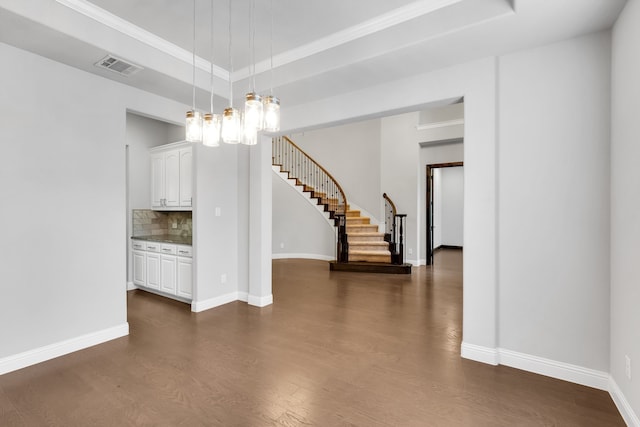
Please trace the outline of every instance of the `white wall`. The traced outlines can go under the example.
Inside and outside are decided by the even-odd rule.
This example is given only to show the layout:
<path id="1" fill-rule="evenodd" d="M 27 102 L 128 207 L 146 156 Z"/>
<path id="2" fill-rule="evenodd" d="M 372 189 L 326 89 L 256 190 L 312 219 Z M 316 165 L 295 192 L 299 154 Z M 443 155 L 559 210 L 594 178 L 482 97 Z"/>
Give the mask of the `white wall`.
<path id="1" fill-rule="evenodd" d="M 385 223 L 381 205 L 382 201 L 382 193 L 380 187 L 380 120 L 366 120 L 359 122 L 301 133 L 295 133 L 291 135 L 292 140 L 327 170 L 338 182 L 345 192 L 348 200 L 372 215 L 372 223 Z"/>
<path id="2" fill-rule="evenodd" d="M 197 260 L 195 267 L 197 287 L 192 306 L 194 310 L 198 311 L 237 299 L 239 289 L 248 290 L 246 270 L 241 274 L 239 262 L 248 263 L 248 231 L 239 231 L 247 227 L 247 210 L 239 214 L 238 206 L 242 199 L 245 203 L 248 196 L 248 185 L 242 185 L 239 177 L 240 163 L 247 165 L 246 146 L 222 144 L 216 148 L 206 147 L 200 144 L 194 144 L 195 176 L 195 185 L 193 220 L 194 224 L 193 237 L 194 250 Z M 220 217 L 215 216 L 215 208 L 220 208 Z"/>
<path id="3" fill-rule="evenodd" d="M 448 246 L 463 246 L 463 216 L 464 208 L 463 198 L 464 194 L 463 183 L 463 167 L 448 167 L 434 169 L 434 214 L 435 212 L 434 223 L 435 227 L 434 234 L 434 249 L 441 245 Z"/>
<path id="4" fill-rule="evenodd" d="M 336 229 L 324 218 L 323 214 L 297 191 L 273 171 L 272 220 L 273 228 L 272 253 L 275 258 L 295 258 L 328 259 L 334 260 L 336 256 Z"/>
<path id="5" fill-rule="evenodd" d="M 127 110 L 143 111 L 152 116 L 175 121 L 185 113 L 182 105 L 69 67 L 0 43 L 0 57 L 13 66 L 0 68 L 0 81 L 5 82 L 0 99 L 0 139 L 6 161 L 0 171 L 0 187 L 7 201 L 0 215 L 7 226 L 0 249 L 1 265 L 0 324 L 12 326 L 0 328 L 0 370 L 5 361 L 32 363 L 40 356 L 33 350 L 68 340 L 74 341 L 46 354 L 77 348 L 127 333 L 126 304 L 126 216 L 125 151 Z"/>
<path id="6" fill-rule="evenodd" d="M 626 418 L 629 425 L 639 425 L 640 405 L 640 369 L 640 287 L 638 283 L 638 261 L 640 257 L 640 195 L 639 191 L 640 175 L 640 143 L 640 121 L 638 115 L 640 111 L 640 52 L 637 47 L 640 36 L 640 0 L 629 0 L 613 30 L 612 75 L 612 116 L 611 177 L 611 335 L 610 370 L 613 380 L 624 394 L 635 416 Z M 628 379 L 625 374 L 625 354 L 632 358 L 632 380 Z"/>
<path id="7" fill-rule="evenodd" d="M 500 57 L 499 95 L 499 268 L 500 346 L 506 349 L 605 372 L 609 369 L 609 316 L 609 178 L 610 37 L 608 33 L 599 33 Z"/>
<path id="8" fill-rule="evenodd" d="M 421 130 L 421 142 L 462 139 L 464 135 L 464 126 L 463 122 L 464 114 L 464 103 L 456 103 L 450 105 L 440 106 L 436 108 L 432 108 L 419 112 L 419 120 L 418 125 Z"/>

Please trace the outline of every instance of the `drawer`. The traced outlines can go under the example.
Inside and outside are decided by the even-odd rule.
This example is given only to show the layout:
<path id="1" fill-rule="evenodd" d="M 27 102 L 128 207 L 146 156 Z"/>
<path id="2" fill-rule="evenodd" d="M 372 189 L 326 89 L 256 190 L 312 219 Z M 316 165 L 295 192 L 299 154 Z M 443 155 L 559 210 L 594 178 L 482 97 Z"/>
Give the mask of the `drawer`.
<path id="1" fill-rule="evenodd" d="M 141 241 L 134 240 L 133 242 L 132 240 L 132 248 L 136 250 L 146 250 L 146 246 L 145 242 Z"/>
<path id="2" fill-rule="evenodd" d="M 152 252 L 160 252 L 161 244 L 156 242 L 146 242 L 146 250 Z"/>
<path id="3" fill-rule="evenodd" d="M 190 246 L 186 246 L 180 245 L 178 246 L 177 247 L 177 255 L 179 256 L 188 257 L 192 257 L 192 247 Z"/>
<path id="4" fill-rule="evenodd" d="M 166 254 L 176 255 L 176 245 L 170 244 L 162 244 L 161 247 L 161 253 Z"/>

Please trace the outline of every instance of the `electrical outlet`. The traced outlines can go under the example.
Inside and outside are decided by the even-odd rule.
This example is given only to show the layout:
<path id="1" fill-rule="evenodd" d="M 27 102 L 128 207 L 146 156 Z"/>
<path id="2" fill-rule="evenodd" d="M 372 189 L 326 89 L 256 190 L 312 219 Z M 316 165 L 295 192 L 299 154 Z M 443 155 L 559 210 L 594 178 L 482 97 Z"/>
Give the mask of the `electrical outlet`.
<path id="1" fill-rule="evenodd" d="M 631 360 L 629 356 L 627 355 L 625 355 L 625 372 L 628 379 L 631 380 Z"/>
<path id="2" fill-rule="evenodd" d="M 216 207 L 215 210 L 215 215 L 216 217 L 220 217 L 221 215 L 221 209 L 220 207 Z"/>
<path id="3" fill-rule="evenodd" d="M 280 247 L 282 250 L 285 246 L 283 242 L 280 243 Z"/>
<path id="4" fill-rule="evenodd" d="M 172 229 L 177 229 L 178 227 L 178 226 L 177 222 L 172 222 Z"/>
<path id="5" fill-rule="evenodd" d="M 410 247 L 408 250 L 408 255 L 412 255 L 413 253 L 413 251 Z"/>
<path id="6" fill-rule="evenodd" d="M 227 282 L 227 274 L 225 273 L 221 275 L 221 280 L 220 278 L 221 284 L 223 284 Z"/>

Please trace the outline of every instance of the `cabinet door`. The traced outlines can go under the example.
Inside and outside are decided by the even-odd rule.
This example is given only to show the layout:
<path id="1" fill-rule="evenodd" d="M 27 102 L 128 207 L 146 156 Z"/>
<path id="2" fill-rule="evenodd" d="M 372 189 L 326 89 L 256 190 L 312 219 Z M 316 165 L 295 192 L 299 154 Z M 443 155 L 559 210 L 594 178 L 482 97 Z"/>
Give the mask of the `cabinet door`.
<path id="1" fill-rule="evenodd" d="M 174 150 L 165 153 L 165 206 L 170 207 L 176 207 L 180 206 L 180 161 L 179 150 Z"/>
<path id="2" fill-rule="evenodd" d="M 177 257 L 177 294 L 178 296 L 191 299 L 193 295 L 193 285 L 192 258 Z"/>
<path id="3" fill-rule="evenodd" d="M 167 293 L 171 294 L 176 295 L 176 265 L 177 261 L 175 256 L 166 255 L 162 255 L 161 258 L 160 290 Z"/>
<path id="4" fill-rule="evenodd" d="M 160 289 L 160 280 L 161 276 L 160 263 L 160 255 L 157 253 L 152 253 L 148 252 L 146 255 L 146 262 L 147 270 L 146 268 L 147 275 L 146 286 L 153 289 Z"/>
<path id="5" fill-rule="evenodd" d="M 151 171 L 151 208 L 162 208 L 163 206 L 162 202 L 165 197 L 165 170 L 164 153 L 151 154 L 151 163 L 150 167 Z"/>
<path id="6" fill-rule="evenodd" d="M 145 286 L 146 268 L 145 257 L 145 251 L 140 251 L 134 250 L 132 252 L 133 284 L 137 286 Z"/>
<path id="7" fill-rule="evenodd" d="M 191 207 L 192 205 L 192 153 L 192 147 L 181 149 L 179 151 L 180 160 L 179 171 L 180 179 L 179 177 L 180 207 Z"/>

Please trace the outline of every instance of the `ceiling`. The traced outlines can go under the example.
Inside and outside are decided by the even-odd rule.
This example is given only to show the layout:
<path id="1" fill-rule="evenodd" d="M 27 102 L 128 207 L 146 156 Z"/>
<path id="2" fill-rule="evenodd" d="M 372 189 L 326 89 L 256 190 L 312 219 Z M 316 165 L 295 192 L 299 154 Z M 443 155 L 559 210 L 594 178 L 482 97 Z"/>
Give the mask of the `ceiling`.
<path id="1" fill-rule="evenodd" d="M 228 76 L 231 67 L 235 103 L 251 88 L 251 64 L 255 62 L 255 88 L 260 93 L 272 91 L 281 98 L 283 108 L 380 84 L 483 57 L 498 55 L 610 28 L 627 0 L 306 0 L 255 0 L 254 62 L 251 49 L 250 0 L 234 0 L 231 4 L 231 64 L 229 60 L 229 0 L 213 0 L 213 27 L 211 23 L 211 0 L 196 0 L 196 79 L 198 108 L 208 110 L 210 85 L 210 61 L 213 57 L 213 83 L 216 109 L 227 107 L 229 92 Z M 194 0 L 0 0 L 0 41 L 98 75 L 191 105 Z M 112 54 L 143 67 L 139 73 L 125 77 L 93 65 L 107 54 Z M 273 51 L 273 72 L 271 68 L 271 47 Z M 211 27 L 214 31 L 212 56 Z"/>

